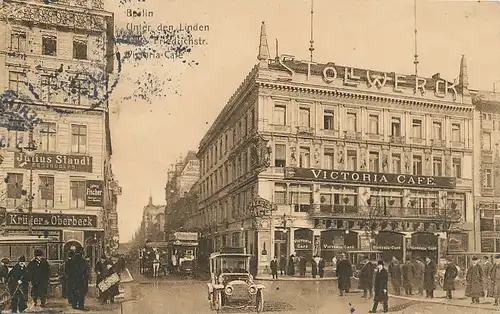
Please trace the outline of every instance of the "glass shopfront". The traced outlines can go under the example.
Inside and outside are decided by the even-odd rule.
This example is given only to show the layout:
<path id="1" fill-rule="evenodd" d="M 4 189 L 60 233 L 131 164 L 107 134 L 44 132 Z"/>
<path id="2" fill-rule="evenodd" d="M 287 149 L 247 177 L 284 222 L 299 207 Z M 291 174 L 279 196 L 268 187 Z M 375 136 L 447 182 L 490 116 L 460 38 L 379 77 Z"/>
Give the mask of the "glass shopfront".
<path id="1" fill-rule="evenodd" d="M 374 250 L 382 251 L 382 259 L 386 262 L 390 262 L 392 259 L 392 257 L 396 257 L 400 262 L 403 258 L 403 247 L 404 235 L 400 233 L 391 231 L 380 231 L 375 237 L 375 241 Z"/>
<path id="2" fill-rule="evenodd" d="M 435 262 L 439 261 L 438 260 L 438 252 L 439 238 L 436 234 L 428 232 L 416 232 L 411 235 L 411 238 L 407 238 L 406 248 L 407 252 L 407 256 L 410 256 L 411 258 L 422 257 L 420 258 L 429 257 Z"/>
<path id="3" fill-rule="evenodd" d="M 352 231 L 348 230 L 326 230 L 321 232 L 321 256 L 327 261 L 331 261 L 333 257 L 338 255 L 344 252 L 352 250 L 357 250 L 358 248 L 359 237 L 357 232 Z"/>
<path id="4" fill-rule="evenodd" d="M 294 248 L 296 256 L 303 256 L 308 260 L 312 259 L 313 253 L 313 231 L 310 229 L 302 228 L 294 231 Z"/>

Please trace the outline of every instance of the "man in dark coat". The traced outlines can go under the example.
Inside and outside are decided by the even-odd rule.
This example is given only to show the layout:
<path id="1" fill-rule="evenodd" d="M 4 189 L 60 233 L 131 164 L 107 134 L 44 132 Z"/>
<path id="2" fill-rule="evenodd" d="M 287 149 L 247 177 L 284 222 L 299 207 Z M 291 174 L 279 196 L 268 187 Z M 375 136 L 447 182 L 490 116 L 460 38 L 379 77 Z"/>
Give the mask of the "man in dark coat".
<path id="1" fill-rule="evenodd" d="M 46 301 L 46 297 L 49 283 L 50 275 L 50 268 L 49 264 L 45 258 L 42 258 L 43 252 L 37 249 L 34 253 L 35 257 L 32 261 L 30 261 L 27 267 L 28 277 L 31 283 L 31 295 L 33 299 L 35 307 L 38 305 L 38 299 L 41 303 L 41 307 L 45 307 Z"/>
<path id="2" fill-rule="evenodd" d="M 493 266 L 488 256 L 484 256 L 483 259 L 482 263 L 480 265 L 483 271 L 483 285 L 485 292 L 485 297 L 492 297 L 491 281 L 490 278 L 491 270 Z"/>
<path id="3" fill-rule="evenodd" d="M 271 259 L 270 266 L 272 277 L 274 279 L 278 279 L 278 264 L 277 257 L 274 257 L 272 261 Z"/>
<path id="4" fill-rule="evenodd" d="M 323 257 L 320 257 L 320 259 L 318 263 L 318 271 L 320 278 L 323 278 L 324 276 L 325 265 L 325 261 L 324 261 Z"/>
<path id="5" fill-rule="evenodd" d="M 491 270 L 490 276 L 492 287 L 492 294 L 495 299 L 494 303 L 495 307 L 499 305 L 500 295 L 500 255 L 496 255 L 495 258 L 495 263 L 492 269 Z"/>
<path id="6" fill-rule="evenodd" d="M 99 283 L 103 280 L 105 279 L 107 271 L 108 271 L 107 267 L 107 263 L 108 264 L 106 255 L 102 255 L 100 259 L 96 264 L 94 270 L 96 274 L 96 287 L 98 288 Z M 103 301 L 102 294 L 99 288 L 98 290 L 99 295 L 98 298 L 102 301 Z"/>
<path id="7" fill-rule="evenodd" d="M 389 272 L 391 280 L 391 283 L 394 290 L 395 295 L 400 295 L 400 293 L 402 282 L 402 275 L 401 266 L 399 262 L 396 257 L 393 256 L 393 258 L 389 266 Z"/>
<path id="8" fill-rule="evenodd" d="M 317 260 L 318 260 L 316 256 L 315 255 L 311 261 L 311 270 L 312 278 L 316 278 L 318 273 L 318 269 Z"/>
<path id="9" fill-rule="evenodd" d="M 374 287 L 374 301 L 372 310 L 370 310 L 370 313 L 376 313 L 379 303 L 382 302 L 383 304 L 383 309 L 384 313 L 388 312 L 388 271 L 384 267 L 384 263 L 381 259 L 378 263 L 377 269 L 375 274 Z"/>
<path id="10" fill-rule="evenodd" d="M 472 259 L 472 266 L 467 270 L 466 279 L 466 286 L 465 295 L 472 298 L 472 304 L 479 304 L 480 302 L 479 298 L 484 296 L 484 276 L 482 267 L 479 264 L 478 258 L 474 256 Z"/>
<path id="11" fill-rule="evenodd" d="M 345 255 L 341 255 L 341 259 L 337 264 L 337 269 L 336 269 L 338 280 L 338 287 L 340 295 L 343 296 L 344 292 L 348 293 L 351 285 L 350 282 L 352 274 L 352 266 L 350 262 L 346 259 Z"/>
<path id="12" fill-rule="evenodd" d="M 443 288 L 446 292 L 446 298 L 451 299 L 452 299 L 452 291 L 455 290 L 455 279 L 458 275 L 458 270 L 456 266 L 453 263 L 451 259 L 447 259 L 446 266 L 444 276 Z"/>
<path id="13" fill-rule="evenodd" d="M 9 272 L 7 264 L 10 262 L 8 258 L 3 258 L 0 262 L 0 283 L 6 283 L 6 280 Z"/>
<path id="14" fill-rule="evenodd" d="M 286 266 L 287 262 L 286 257 L 283 255 L 281 255 L 279 261 L 279 265 L 280 275 L 285 275 L 286 270 Z"/>
<path id="15" fill-rule="evenodd" d="M 103 300 L 105 303 L 109 300 L 113 304 L 115 300 L 114 301 L 115 296 L 119 295 L 119 290 L 118 283 L 116 283 L 103 292 Z M 109 277 L 114 274 L 117 273 L 116 264 L 114 266 L 109 260 L 106 265 L 106 272 L 104 273 L 105 277 L 105 278 Z"/>
<path id="16" fill-rule="evenodd" d="M 426 292 L 426 298 L 434 298 L 435 283 L 436 267 L 435 263 L 428 257 L 425 257 L 425 261 L 424 278 L 424 288 Z"/>
<path id="17" fill-rule="evenodd" d="M 412 286 L 414 278 L 415 271 L 415 267 L 413 263 L 411 261 L 409 257 L 407 257 L 406 260 L 405 264 L 402 265 L 402 274 L 403 286 L 405 290 L 405 294 L 408 295 L 413 295 L 413 291 Z"/>
<path id="18" fill-rule="evenodd" d="M 11 297 L 11 312 L 14 313 L 22 312 L 27 309 L 28 294 L 28 290 L 29 282 L 26 264 L 26 259 L 24 255 L 18 258 L 18 262 L 11 270 L 8 275 L 7 280 L 7 284 Z"/>
<path id="19" fill-rule="evenodd" d="M 307 262 L 306 258 L 304 256 L 300 256 L 299 265 L 300 275 L 301 277 L 305 277 L 306 274 Z"/>
<path id="20" fill-rule="evenodd" d="M 422 262 L 420 257 L 417 257 L 413 263 L 415 268 L 414 279 L 414 285 L 413 285 L 416 289 L 417 290 L 417 294 L 422 295 L 423 295 L 423 287 L 425 268 L 425 264 Z"/>
<path id="21" fill-rule="evenodd" d="M 72 259 L 68 260 L 68 261 L 65 267 L 65 272 L 67 277 L 68 293 L 70 295 L 73 309 L 85 310 L 85 297 L 88 291 L 88 279 L 89 275 L 88 268 L 87 264 L 82 255 L 81 251 L 77 251 Z"/>
<path id="22" fill-rule="evenodd" d="M 294 256 L 295 255 L 291 254 L 288 261 L 287 271 L 287 275 L 292 276 L 296 275 L 295 274 Z"/>
<path id="23" fill-rule="evenodd" d="M 374 272 L 376 267 L 375 266 L 370 260 L 368 256 L 364 256 L 364 263 L 360 270 L 359 275 L 359 289 L 363 289 L 363 298 L 366 298 L 369 292 L 369 297 L 372 298 L 373 294 L 372 289 L 373 291 L 373 284 Z"/>

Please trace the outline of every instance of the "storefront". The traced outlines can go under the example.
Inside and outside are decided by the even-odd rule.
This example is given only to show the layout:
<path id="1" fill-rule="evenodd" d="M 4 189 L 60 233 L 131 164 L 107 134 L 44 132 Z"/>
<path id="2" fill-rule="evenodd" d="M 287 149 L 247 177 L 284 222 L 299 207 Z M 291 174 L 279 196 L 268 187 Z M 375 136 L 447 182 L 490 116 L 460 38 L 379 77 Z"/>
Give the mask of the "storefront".
<path id="1" fill-rule="evenodd" d="M 333 257 L 338 255 L 344 252 L 352 250 L 357 250 L 358 248 L 359 237 L 357 232 L 352 231 L 348 230 L 326 230 L 321 232 L 321 256 L 327 261 L 331 261 Z"/>
<path id="2" fill-rule="evenodd" d="M 386 262 L 390 262 L 394 256 L 400 261 L 404 260 L 403 259 L 403 252 L 404 234 L 392 231 L 380 231 L 375 236 L 375 244 L 373 247 L 374 250 L 382 251 L 382 259 Z"/>
<path id="3" fill-rule="evenodd" d="M 294 247 L 295 255 L 304 257 L 308 260 L 312 259 L 313 255 L 313 232 L 311 229 L 301 228 L 294 231 Z"/>
<path id="4" fill-rule="evenodd" d="M 430 257 L 434 262 L 438 262 L 438 256 L 439 238 L 436 234 L 429 232 L 415 232 L 408 238 L 406 238 L 406 255 L 413 259 L 419 257 L 423 258 L 426 257 Z"/>

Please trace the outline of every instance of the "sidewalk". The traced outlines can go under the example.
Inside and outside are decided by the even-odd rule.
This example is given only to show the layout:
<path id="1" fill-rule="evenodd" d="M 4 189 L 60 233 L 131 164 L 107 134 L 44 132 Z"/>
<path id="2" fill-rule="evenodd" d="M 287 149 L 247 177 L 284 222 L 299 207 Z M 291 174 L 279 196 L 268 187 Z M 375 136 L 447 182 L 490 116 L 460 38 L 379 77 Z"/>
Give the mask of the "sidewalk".
<path id="1" fill-rule="evenodd" d="M 390 294 L 390 298 L 423 302 L 429 303 L 433 303 L 443 305 L 460 307 L 465 308 L 469 308 L 491 310 L 500 310 L 500 307 L 496 306 L 493 306 L 494 301 L 493 298 L 480 298 L 480 304 L 471 304 L 471 298 L 465 296 L 465 290 L 457 290 L 453 291 L 453 299 L 449 299 L 445 298 L 446 292 L 442 290 L 434 290 L 434 298 L 429 299 L 419 295 L 407 296 L 404 295 L 398 296 Z"/>
<path id="2" fill-rule="evenodd" d="M 327 277 L 321 278 L 318 276 L 314 279 L 311 275 L 303 277 L 297 276 L 278 275 L 278 279 L 273 279 L 271 274 L 260 274 L 254 279 L 264 281 L 335 281 L 338 279 L 335 277 Z"/>
<path id="3" fill-rule="evenodd" d="M 28 303 L 28 309 L 22 313 L 85 313 L 79 310 L 73 309 L 66 299 L 62 298 L 51 298 L 47 300 L 46 308 L 35 307 L 32 300 Z M 93 313 L 109 313 L 116 310 L 120 307 L 120 303 L 108 304 L 101 304 L 97 299 L 93 298 L 85 298 L 85 308 Z M 0 313 L 12 313 L 9 311 L 3 311 Z"/>

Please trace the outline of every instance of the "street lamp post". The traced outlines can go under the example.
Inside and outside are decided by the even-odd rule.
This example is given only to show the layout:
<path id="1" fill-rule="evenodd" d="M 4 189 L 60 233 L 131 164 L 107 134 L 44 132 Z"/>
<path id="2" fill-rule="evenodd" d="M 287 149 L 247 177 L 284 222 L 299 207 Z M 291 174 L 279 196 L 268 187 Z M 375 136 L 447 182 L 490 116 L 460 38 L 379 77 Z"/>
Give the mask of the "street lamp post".
<path id="1" fill-rule="evenodd" d="M 36 148 L 35 144 L 33 140 L 33 127 L 30 127 L 29 134 L 28 143 L 27 147 L 23 148 L 23 152 L 29 157 L 29 184 L 28 207 L 28 235 L 32 235 L 32 226 L 33 204 L 33 159 L 36 154 Z"/>

